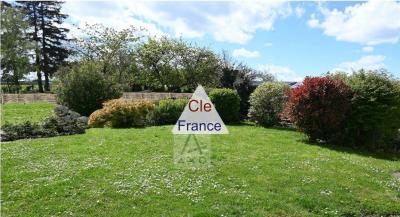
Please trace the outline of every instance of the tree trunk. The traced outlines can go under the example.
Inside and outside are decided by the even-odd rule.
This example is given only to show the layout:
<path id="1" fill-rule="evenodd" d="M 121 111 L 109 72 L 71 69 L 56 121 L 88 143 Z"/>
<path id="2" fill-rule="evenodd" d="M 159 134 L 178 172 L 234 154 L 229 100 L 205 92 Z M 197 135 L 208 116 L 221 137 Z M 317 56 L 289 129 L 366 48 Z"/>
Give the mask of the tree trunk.
<path id="1" fill-rule="evenodd" d="M 46 67 L 47 61 L 47 56 L 45 52 L 46 41 L 45 40 L 45 30 L 44 11 L 44 5 L 41 1 L 40 8 L 41 13 L 40 13 L 42 36 L 42 65 L 41 63 L 43 73 L 45 77 L 44 90 L 48 92 L 49 90 L 50 92 L 49 78 L 49 74 L 47 71 L 47 65 Z"/>
<path id="2" fill-rule="evenodd" d="M 37 72 L 37 78 L 38 78 L 37 80 L 38 84 L 39 92 L 43 93 L 44 92 L 43 90 L 42 79 L 42 75 L 39 69 Z"/>
<path id="3" fill-rule="evenodd" d="M 49 78 L 49 77 L 48 73 L 44 72 L 45 79 L 44 90 L 48 92 L 50 91 Z"/>
<path id="4" fill-rule="evenodd" d="M 34 33 L 33 37 L 35 42 L 36 42 L 35 56 L 35 67 L 37 74 L 37 80 L 38 84 L 39 92 L 43 92 L 42 78 L 40 68 L 40 58 L 38 40 L 38 33 L 37 22 L 37 18 L 36 9 L 34 8 Z M 33 7 L 36 7 L 35 4 Z"/>

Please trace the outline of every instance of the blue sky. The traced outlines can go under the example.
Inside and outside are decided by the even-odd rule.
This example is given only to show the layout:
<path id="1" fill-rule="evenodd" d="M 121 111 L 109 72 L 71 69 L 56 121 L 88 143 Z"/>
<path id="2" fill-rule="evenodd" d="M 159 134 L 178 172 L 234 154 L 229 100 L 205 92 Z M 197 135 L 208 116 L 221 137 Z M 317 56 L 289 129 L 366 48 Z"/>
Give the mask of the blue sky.
<path id="1" fill-rule="evenodd" d="M 385 68 L 392 72 L 396 77 L 400 78 L 400 2 L 375 0 L 366 2 L 286 2 L 278 1 L 190 2 L 185 1 L 175 2 L 164 1 L 160 2 L 106 1 L 71 1 L 65 3 L 63 11 L 70 15 L 66 25 L 73 28 L 70 24 L 80 25 L 98 23 L 118 29 L 123 29 L 130 25 L 147 28 L 148 34 L 158 37 L 165 35 L 172 37 L 182 37 L 184 40 L 208 47 L 219 53 L 223 50 L 227 51 L 234 59 L 245 63 L 254 68 L 272 73 L 280 80 L 291 81 L 301 80 L 308 75 L 314 76 L 337 70 L 349 72 L 353 69 L 365 68 L 370 69 Z M 72 30 L 71 34 L 79 35 L 79 30 Z"/>

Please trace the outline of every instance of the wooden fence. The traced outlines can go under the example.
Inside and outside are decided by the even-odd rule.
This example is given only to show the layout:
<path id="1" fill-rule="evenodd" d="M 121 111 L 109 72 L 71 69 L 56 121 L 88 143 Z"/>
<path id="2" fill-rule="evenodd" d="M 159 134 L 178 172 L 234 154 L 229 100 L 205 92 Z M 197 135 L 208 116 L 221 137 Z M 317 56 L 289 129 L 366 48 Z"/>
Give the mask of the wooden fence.
<path id="1" fill-rule="evenodd" d="M 10 102 L 20 102 L 24 103 L 31 102 L 50 102 L 54 103 L 56 102 L 56 98 L 54 94 L 42 93 L 36 93 L 32 94 L 1 94 L 1 102 L 2 104 Z M 192 93 L 168 93 L 148 92 L 124 92 L 122 97 L 120 98 L 136 100 L 137 99 L 141 99 L 156 100 L 170 98 L 182 98 L 187 97 L 187 98 L 191 97 Z"/>

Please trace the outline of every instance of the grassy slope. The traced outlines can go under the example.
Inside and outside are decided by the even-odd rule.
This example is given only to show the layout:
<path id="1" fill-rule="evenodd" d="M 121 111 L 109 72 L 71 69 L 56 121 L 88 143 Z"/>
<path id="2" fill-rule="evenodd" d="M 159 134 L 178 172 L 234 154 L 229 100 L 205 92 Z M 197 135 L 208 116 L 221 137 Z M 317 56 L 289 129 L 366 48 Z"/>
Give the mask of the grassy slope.
<path id="1" fill-rule="evenodd" d="M 393 172 L 400 169 L 400 161 L 382 159 L 365 155 L 306 144 L 302 142 L 303 135 L 297 132 L 246 126 L 229 126 L 230 135 L 213 136 L 211 149 L 212 157 L 212 167 L 208 169 L 192 170 L 176 169 L 172 161 L 173 149 L 173 138 L 169 126 L 139 129 L 90 129 L 86 134 L 34 140 L 24 140 L 2 144 L 1 174 L 2 182 L 2 215 L 7 216 L 134 216 L 270 216 L 300 216 L 354 214 L 358 215 L 373 214 L 400 214 L 400 182 L 391 176 Z"/>
<path id="2" fill-rule="evenodd" d="M 36 102 L 34 103 L 25 103 L 27 104 L 19 103 L 9 103 L 1 105 L 1 126 L 5 123 L 21 123 L 27 121 L 38 122 L 49 116 L 52 112 L 56 104 L 44 102 Z"/>

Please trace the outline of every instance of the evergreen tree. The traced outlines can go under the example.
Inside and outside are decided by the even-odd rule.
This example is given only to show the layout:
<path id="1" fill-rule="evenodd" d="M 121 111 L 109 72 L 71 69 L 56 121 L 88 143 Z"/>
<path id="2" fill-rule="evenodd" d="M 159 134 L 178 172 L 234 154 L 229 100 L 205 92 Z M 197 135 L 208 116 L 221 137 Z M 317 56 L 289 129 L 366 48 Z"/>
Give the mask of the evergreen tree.
<path id="1" fill-rule="evenodd" d="M 61 13 L 61 6 L 64 2 L 52 1 L 18 1 L 25 12 L 26 15 L 31 27 L 30 37 L 35 43 L 35 66 L 38 78 L 39 91 L 43 93 L 42 78 L 42 71 L 45 79 L 44 88 L 45 92 L 50 90 L 49 81 L 49 77 L 53 75 L 68 56 L 69 50 L 63 46 L 64 42 L 68 41 L 66 34 L 70 31 L 68 29 L 60 27 L 63 22 L 67 17 L 67 15 Z"/>

